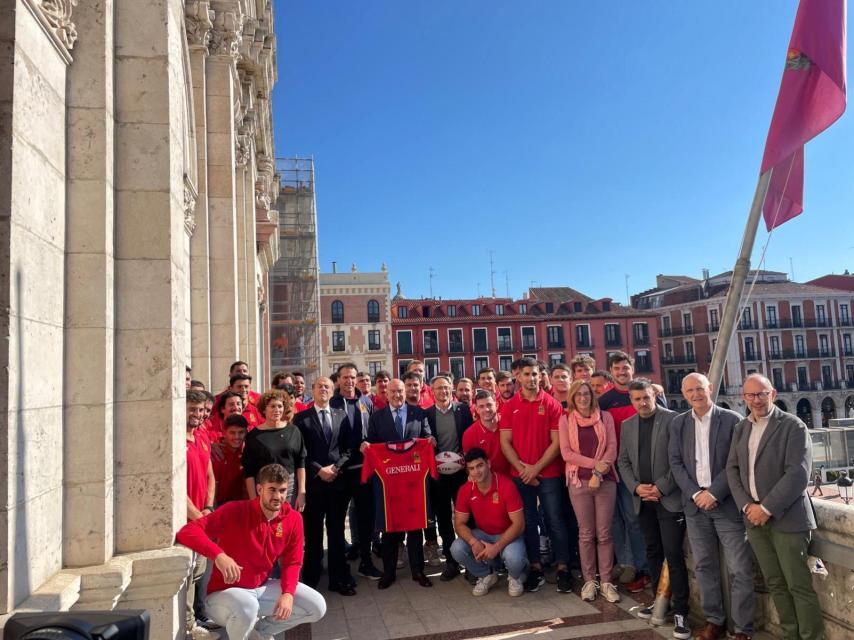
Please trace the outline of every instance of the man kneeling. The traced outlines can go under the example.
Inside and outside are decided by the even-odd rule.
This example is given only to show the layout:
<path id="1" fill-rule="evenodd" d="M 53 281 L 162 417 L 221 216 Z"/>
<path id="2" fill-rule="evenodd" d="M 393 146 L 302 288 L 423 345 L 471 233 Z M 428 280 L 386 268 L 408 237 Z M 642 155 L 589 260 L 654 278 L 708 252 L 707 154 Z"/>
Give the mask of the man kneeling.
<path id="1" fill-rule="evenodd" d="M 469 480 L 459 490 L 455 507 L 455 528 L 457 537 L 452 544 L 451 553 L 455 560 L 478 579 L 471 593 L 476 596 L 486 595 L 491 587 L 498 581 L 497 571 L 503 563 L 508 572 L 508 592 L 510 596 L 522 596 L 528 564 L 526 549 L 522 535 L 525 527 L 522 500 L 512 480 L 491 470 L 487 454 L 482 448 L 472 448 L 465 456 Z M 474 518 L 476 529 L 469 528 L 470 517 Z"/>
<path id="2" fill-rule="evenodd" d="M 288 473 L 280 464 L 270 464 L 261 468 L 257 477 L 257 499 L 230 501 L 206 516 L 185 525 L 177 534 L 178 542 L 214 561 L 215 567 L 210 579 L 205 605 L 209 616 L 227 630 L 229 640 L 266 639 L 295 626 L 320 620 L 326 612 L 326 603 L 321 594 L 298 581 L 303 558 L 304 539 L 302 517 L 286 502 Z M 267 580 L 277 559 L 281 570 L 281 580 Z"/>

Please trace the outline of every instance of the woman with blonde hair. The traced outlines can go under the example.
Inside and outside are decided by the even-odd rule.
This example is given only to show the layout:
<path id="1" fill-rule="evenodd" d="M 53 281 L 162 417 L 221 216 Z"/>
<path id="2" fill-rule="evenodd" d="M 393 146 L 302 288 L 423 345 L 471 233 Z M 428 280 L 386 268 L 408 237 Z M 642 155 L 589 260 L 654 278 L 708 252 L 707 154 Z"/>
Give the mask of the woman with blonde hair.
<path id="1" fill-rule="evenodd" d="M 611 581 L 614 558 L 614 545 L 610 530 L 615 506 L 617 477 L 614 466 L 617 455 L 617 443 L 613 420 L 609 413 L 600 409 L 592 387 L 587 380 L 577 380 L 570 386 L 567 396 L 567 409 L 559 422 L 559 436 L 562 456 L 566 464 L 566 477 L 570 499 L 578 521 L 580 558 L 584 583 L 581 594 L 583 601 L 593 601 L 599 591 L 608 602 L 618 602 L 620 598 L 615 585 Z M 596 581 L 597 564 L 602 583 Z"/>
<path id="2" fill-rule="evenodd" d="M 256 476 L 260 469 L 269 464 L 281 464 L 289 474 L 287 501 L 300 512 L 304 509 L 306 485 L 305 464 L 306 450 L 300 430 L 291 423 L 294 413 L 294 395 L 285 389 L 271 389 L 264 393 L 259 400 L 257 407 L 266 420 L 247 434 L 241 461 L 248 495 L 253 500 L 256 496 Z"/>

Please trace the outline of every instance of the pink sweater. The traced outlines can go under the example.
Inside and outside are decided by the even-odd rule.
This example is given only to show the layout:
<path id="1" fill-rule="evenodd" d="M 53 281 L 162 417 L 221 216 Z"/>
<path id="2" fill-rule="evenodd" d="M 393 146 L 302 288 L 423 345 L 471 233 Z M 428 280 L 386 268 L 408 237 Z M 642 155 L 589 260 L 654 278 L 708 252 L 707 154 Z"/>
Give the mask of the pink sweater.
<path id="1" fill-rule="evenodd" d="M 581 486 L 577 471 L 579 467 L 591 469 L 595 466 L 596 459 L 584 455 L 572 448 L 569 433 L 571 425 L 568 415 L 565 411 L 559 422 L 559 437 L 562 456 L 566 463 L 565 470 L 567 486 L 571 483 L 575 486 Z M 617 442 L 613 418 L 608 411 L 600 411 L 600 419 L 604 429 L 606 443 L 601 459 L 611 465 L 608 476 L 614 469 L 614 465 L 617 455 Z M 596 428 L 594 427 L 581 427 L 585 428 Z M 573 440 L 577 441 L 577 437 Z"/>

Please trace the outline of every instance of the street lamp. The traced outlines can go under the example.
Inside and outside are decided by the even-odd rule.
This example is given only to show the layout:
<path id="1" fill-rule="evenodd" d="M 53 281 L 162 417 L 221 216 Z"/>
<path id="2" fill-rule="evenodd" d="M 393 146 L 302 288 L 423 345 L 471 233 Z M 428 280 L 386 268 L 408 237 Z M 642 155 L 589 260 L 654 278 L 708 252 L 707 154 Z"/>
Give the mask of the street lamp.
<path id="1" fill-rule="evenodd" d="M 837 482 L 840 497 L 844 500 L 845 504 L 848 505 L 851 499 L 852 485 L 854 483 L 848 476 L 848 472 L 844 470 L 840 472 Z"/>

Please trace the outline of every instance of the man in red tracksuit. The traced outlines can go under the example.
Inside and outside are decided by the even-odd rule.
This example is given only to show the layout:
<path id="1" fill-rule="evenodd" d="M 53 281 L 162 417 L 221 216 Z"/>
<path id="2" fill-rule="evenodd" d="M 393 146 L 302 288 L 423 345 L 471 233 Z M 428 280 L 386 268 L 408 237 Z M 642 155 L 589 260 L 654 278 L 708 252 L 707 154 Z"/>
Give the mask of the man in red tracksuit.
<path id="1" fill-rule="evenodd" d="M 288 474 L 281 465 L 273 464 L 262 467 L 258 474 L 257 499 L 229 502 L 206 516 L 186 524 L 177 534 L 177 541 L 213 561 L 215 565 L 209 584 L 205 602 L 208 616 L 225 628 L 231 640 L 267 639 L 299 624 L 316 622 L 326 614 L 326 602 L 320 593 L 297 581 L 302 564 L 304 540 L 302 518 L 286 501 Z M 267 579 L 277 559 L 281 570 L 281 580 Z"/>

